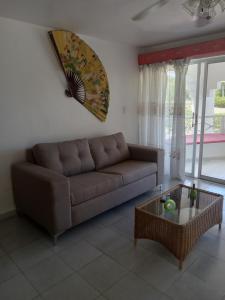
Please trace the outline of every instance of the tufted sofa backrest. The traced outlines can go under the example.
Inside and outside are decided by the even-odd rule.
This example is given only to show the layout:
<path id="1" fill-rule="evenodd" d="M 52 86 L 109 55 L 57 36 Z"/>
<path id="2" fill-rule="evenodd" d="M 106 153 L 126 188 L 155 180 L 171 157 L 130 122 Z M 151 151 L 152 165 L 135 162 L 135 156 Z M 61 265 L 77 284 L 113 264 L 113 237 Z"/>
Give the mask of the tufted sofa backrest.
<path id="1" fill-rule="evenodd" d="M 129 158 L 130 156 L 128 147 L 126 142 L 122 133 L 117 133 L 112 135 L 95 138 L 89 140 L 90 150 L 91 148 L 91 153 L 95 163 L 96 169 L 97 170 L 101 169 L 106 167 L 120 162 Z"/>
<path id="2" fill-rule="evenodd" d="M 44 167 L 48 168 L 65 175 L 66 176 L 70 176 L 82 173 L 91 171 L 95 169 L 95 165 L 92 157 L 90 151 L 89 145 L 87 139 L 81 139 L 77 140 L 55 143 L 44 143 L 35 145 L 32 150 L 36 163 Z"/>

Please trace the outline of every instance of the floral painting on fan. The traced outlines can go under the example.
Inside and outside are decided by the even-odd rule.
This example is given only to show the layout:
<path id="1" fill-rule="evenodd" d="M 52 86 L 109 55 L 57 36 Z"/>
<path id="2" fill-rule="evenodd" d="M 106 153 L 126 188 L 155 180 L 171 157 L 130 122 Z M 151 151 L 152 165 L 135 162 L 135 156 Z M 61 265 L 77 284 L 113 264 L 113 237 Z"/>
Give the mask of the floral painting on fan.
<path id="1" fill-rule="evenodd" d="M 109 101 L 109 86 L 106 72 L 100 60 L 97 55 L 85 42 L 72 32 L 61 30 L 56 30 L 52 31 L 49 31 L 49 35 L 52 41 L 66 78 L 68 85 L 68 89 L 65 91 L 67 96 L 73 97 L 85 107 L 99 119 L 105 122 L 108 111 Z"/>

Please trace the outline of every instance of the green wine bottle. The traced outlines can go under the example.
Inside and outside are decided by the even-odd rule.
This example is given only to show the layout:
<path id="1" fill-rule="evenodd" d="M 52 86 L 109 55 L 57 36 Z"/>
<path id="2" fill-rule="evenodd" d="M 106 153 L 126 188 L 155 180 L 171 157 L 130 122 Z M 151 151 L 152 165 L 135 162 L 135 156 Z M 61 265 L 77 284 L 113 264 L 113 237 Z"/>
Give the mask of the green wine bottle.
<path id="1" fill-rule="evenodd" d="M 197 196 L 197 192 L 195 186 L 195 184 L 193 184 L 192 188 L 190 190 L 189 197 L 191 201 L 191 206 L 194 206 L 194 201 L 196 200 Z"/>

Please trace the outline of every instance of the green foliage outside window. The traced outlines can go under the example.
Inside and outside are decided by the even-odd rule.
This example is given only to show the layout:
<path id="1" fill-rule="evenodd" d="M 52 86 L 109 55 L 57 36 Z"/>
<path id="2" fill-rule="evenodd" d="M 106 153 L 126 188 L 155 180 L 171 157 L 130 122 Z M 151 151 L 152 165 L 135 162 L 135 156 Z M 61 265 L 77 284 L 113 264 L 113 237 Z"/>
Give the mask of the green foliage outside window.
<path id="1" fill-rule="evenodd" d="M 221 88 L 216 90 L 214 102 L 215 107 L 224 108 L 225 108 L 225 82 L 223 82 L 225 81 L 221 82 Z"/>

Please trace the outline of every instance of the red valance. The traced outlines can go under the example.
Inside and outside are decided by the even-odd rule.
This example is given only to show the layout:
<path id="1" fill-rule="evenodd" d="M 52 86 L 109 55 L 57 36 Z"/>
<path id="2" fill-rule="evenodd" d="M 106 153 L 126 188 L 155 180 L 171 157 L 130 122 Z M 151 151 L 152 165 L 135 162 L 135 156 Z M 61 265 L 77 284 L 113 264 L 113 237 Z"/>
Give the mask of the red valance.
<path id="1" fill-rule="evenodd" d="M 209 56 L 215 56 L 224 54 L 225 56 L 225 38 L 221 38 L 223 39 L 219 39 L 190 45 L 158 51 L 156 52 L 140 54 L 138 57 L 138 61 L 139 65 L 150 64 L 157 63 L 165 61 L 186 58 L 199 58 Z"/>

